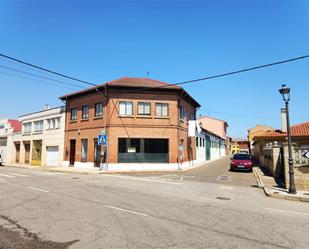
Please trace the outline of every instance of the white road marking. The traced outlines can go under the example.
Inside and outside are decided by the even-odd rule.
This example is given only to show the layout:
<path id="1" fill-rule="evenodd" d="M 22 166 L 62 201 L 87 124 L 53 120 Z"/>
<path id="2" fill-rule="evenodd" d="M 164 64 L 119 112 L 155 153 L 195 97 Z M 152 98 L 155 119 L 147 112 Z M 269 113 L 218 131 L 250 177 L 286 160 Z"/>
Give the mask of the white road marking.
<path id="1" fill-rule="evenodd" d="M 181 185 L 182 183 L 166 181 L 158 180 L 149 179 L 145 178 L 132 177 L 128 176 L 111 175 L 103 175 L 109 177 L 113 177 L 125 179 L 141 181 L 145 181 L 152 182 L 161 183 L 177 185 Z"/>
<path id="2" fill-rule="evenodd" d="M 0 176 L 11 178 L 15 177 L 15 176 L 4 174 L 0 174 Z"/>
<path id="3" fill-rule="evenodd" d="M 39 172 L 38 172 L 34 172 L 34 174 L 39 175 L 51 176 L 55 174 L 51 173 Z"/>
<path id="4" fill-rule="evenodd" d="M 265 208 L 263 209 L 275 212 L 280 212 L 289 214 L 293 214 L 302 215 L 309 216 L 309 213 L 298 212 L 294 211 L 287 210 L 277 209 L 269 208 Z"/>
<path id="5" fill-rule="evenodd" d="M 42 189 L 34 187 L 28 187 L 28 188 L 32 189 L 43 192 L 49 192 L 49 191 Z"/>
<path id="6" fill-rule="evenodd" d="M 236 189 L 234 187 L 228 186 L 220 186 L 220 189 L 231 190 Z"/>
<path id="7" fill-rule="evenodd" d="M 147 214 L 133 211 L 130 210 L 117 207 L 108 205 L 104 205 L 105 207 L 113 209 L 120 211 L 121 211 L 134 214 L 144 216 L 148 216 Z"/>
<path id="8" fill-rule="evenodd" d="M 21 174 L 17 173 L 10 173 L 11 175 L 23 177 L 28 177 L 28 175 Z"/>

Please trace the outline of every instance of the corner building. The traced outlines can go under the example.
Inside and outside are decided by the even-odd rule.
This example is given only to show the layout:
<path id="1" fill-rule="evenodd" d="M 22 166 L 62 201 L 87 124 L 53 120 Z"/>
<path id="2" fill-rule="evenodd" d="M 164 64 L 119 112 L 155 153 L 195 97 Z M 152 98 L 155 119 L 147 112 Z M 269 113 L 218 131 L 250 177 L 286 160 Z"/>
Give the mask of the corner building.
<path id="1" fill-rule="evenodd" d="M 72 166 L 82 168 L 98 167 L 103 159 L 108 165 L 108 170 L 168 170 L 189 167 L 196 162 L 195 141 L 194 137 L 188 137 L 188 121 L 196 119 L 196 110 L 201 106 L 183 88 L 147 78 L 121 78 L 104 84 L 60 97 L 60 99 L 66 102 L 66 117 L 64 166 Z M 107 155 L 104 160 L 103 145 L 98 145 L 98 135 L 104 132 L 108 137 Z M 183 139 L 184 156 L 182 165 L 180 164 L 179 145 Z"/>

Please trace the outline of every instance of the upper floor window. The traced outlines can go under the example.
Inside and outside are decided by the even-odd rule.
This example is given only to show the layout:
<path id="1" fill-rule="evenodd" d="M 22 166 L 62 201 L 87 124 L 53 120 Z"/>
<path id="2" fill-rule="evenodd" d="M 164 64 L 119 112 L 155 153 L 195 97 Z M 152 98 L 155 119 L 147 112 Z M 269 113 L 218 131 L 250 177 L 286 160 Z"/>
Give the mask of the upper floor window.
<path id="1" fill-rule="evenodd" d="M 168 115 L 168 104 L 166 103 L 156 103 L 156 116 L 160 116 L 167 117 Z"/>
<path id="2" fill-rule="evenodd" d="M 151 113 L 151 104 L 146 102 L 139 102 L 138 105 L 138 115 L 150 115 Z"/>
<path id="3" fill-rule="evenodd" d="M 184 108 L 185 107 L 181 106 L 179 108 L 179 118 L 183 120 L 184 118 Z"/>
<path id="4" fill-rule="evenodd" d="M 133 113 L 133 103 L 131 102 L 124 101 L 120 101 L 119 104 L 119 114 L 123 116 L 131 116 Z"/>
<path id="5" fill-rule="evenodd" d="M 39 120 L 41 121 L 35 121 L 34 124 L 34 132 L 39 132 L 43 131 L 43 120 Z"/>
<path id="6" fill-rule="evenodd" d="M 77 120 L 77 108 L 71 108 L 71 120 Z"/>
<path id="7" fill-rule="evenodd" d="M 82 105 L 82 119 L 86 119 L 89 118 L 89 106 L 88 105 L 84 105 L 83 107 Z"/>
<path id="8" fill-rule="evenodd" d="M 96 103 L 95 106 L 95 117 L 99 117 L 103 115 L 103 104 L 101 103 Z"/>
<path id="9" fill-rule="evenodd" d="M 60 128 L 60 117 L 57 118 L 47 119 L 47 125 L 48 129 L 56 129 Z"/>
<path id="10" fill-rule="evenodd" d="M 32 129 L 32 123 L 30 122 L 26 123 L 24 123 L 23 126 L 23 133 L 31 133 Z"/>

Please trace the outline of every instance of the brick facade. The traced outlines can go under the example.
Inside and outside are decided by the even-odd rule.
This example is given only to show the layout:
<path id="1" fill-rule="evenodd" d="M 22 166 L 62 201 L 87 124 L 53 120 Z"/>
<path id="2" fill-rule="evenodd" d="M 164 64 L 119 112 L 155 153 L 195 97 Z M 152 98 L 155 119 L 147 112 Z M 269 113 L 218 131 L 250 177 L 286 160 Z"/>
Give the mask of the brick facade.
<path id="1" fill-rule="evenodd" d="M 130 89 L 126 89 L 114 87 L 105 87 L 98 91 L 85 91 L 81 94 L 74 94 L 61 97 L 61 99 L 66 100 L 66 123 L 64 160 L 68 162 L 70 158 L 70 140 L 76 140 L 76 145 L 75 162 L 81 162 L 81 139 L 88 139 L 88 144 L 87 163 L 93 164 L 95 160 L 95 140 L 104 128 L 108 137 L 108 152 L 107 163 L 118 163 L 118 138 L 168 139 L 168 163 L 178 163 L 178 147 L 180 139 L 184 139 L 184 161 L 193 161 L 196 157 L 195 153 L 194 138 L 188 138 L 188 120 L 195 117 L 196 108 L 198 104 L 184 91 L 180 89 L 141 91 L 140 92 Z M 128 101 L 133 103 L 133 113 L 129 116 L 125 116 L 119 115 L 119 101 Z M 168 117 L 156 116 L 156 103 L 168 103 Z M 150 115 L 138 115 L 138 102 L 146 102 L 151 104 Z M 95 117 L 95 103 L 103 103 L 103 113 L 102 117 Z M 89 118 L 82 120 L 82 106 L 89 105 Z M 71 108 L 77 108 L 77 120 L 71 121 Z M 179 119 L 179 110 L 180 106 L 184 106 L 184 119 Z"/>

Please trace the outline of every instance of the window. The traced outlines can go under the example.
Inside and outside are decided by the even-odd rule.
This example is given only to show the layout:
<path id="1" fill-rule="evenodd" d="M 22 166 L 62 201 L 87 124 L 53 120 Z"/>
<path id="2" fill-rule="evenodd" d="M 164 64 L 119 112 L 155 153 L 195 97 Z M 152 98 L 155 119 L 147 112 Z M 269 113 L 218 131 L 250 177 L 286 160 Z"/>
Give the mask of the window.
<path id="1" fill-rule="evenodd" d="M 101 103 L 96 103 L 95 106 L 95 117 L 99 117 L 103 115 L 103 104 Z"/>
<path id="2" fill-rule="evenodd" d="M 151 113 L 151 105 L 150 103 L 140 102 L 138 104 L 138 115 L 150 115 Z"/>
<path id="3" fill-rule="evenodd" d="M 57 118 L 47 119 L 47 126 L 48 128 L 46 129 L 56 129 L 60 128 L 60 117 Z"/>
<path id="4" fill-rule="evenodd" d="M 200 142 L 199 143 L 201 148 L 202 146 L 202 138 L 200 136 Z"/>
<path id="5" fill-rule="evenodd" d="M 119 103 L 120 111 L 119 109 L 119 114 L 123 116 L 131 116 L 133 114 L 132 111 L 133 104 L 132 102 L 120 101 Z"/>
<path id="6" fill-rule="evenodd" d="M 43 120 L 39 120 L 41 121 L 35 121 L 34 124 L 34 132 L 39 132 L 43 131 Z"/>
<path id="7" fill-rule="evenodd" d="M 88 105 L 84 105 L 83 107 L 82 105 L 82 119 L 86 119 L 89 118 L 89 106 Z"/>
<path id="8" fill-rule="evenodd" d="M 32 123 L 30 122 L 28 123 L 24 123 L 23 126 L 23 133 L 31 133 L 32 127 Z"/>
<path id="9" fill-rule="evenodd" d="M 160 116 L 167 117 L 168 115 L 168 104 L 166 103 L 156 103 L 156 116 Z"/>
<path id="10" fill-rule="evenodd" d="M 184 108 L 185 107 L 181 106 L 179 108 L 179 117 L 182 121 L 184 118 Z"/>
<path id="11" fill-rule="evenodd" d="M 196 137 L 196 147 L 200 146 L 199 145 L 199 139 L 200 138 Z"/>
<path id="12" fill-rule="evenodd" d="M 71 111 L 71 120 L 77 120 L 77 108 L 72 108 Z"/>
<path id="13" fill-rule="evenodd" d="M 88 140 L 86 139 L 81 139 L 81 161 L 83 162 L 87 162 L 88 146 Z"/>

